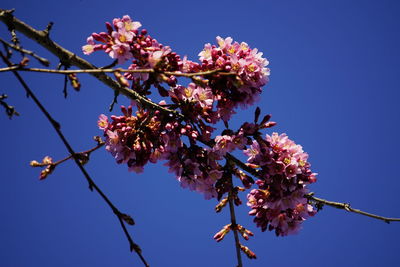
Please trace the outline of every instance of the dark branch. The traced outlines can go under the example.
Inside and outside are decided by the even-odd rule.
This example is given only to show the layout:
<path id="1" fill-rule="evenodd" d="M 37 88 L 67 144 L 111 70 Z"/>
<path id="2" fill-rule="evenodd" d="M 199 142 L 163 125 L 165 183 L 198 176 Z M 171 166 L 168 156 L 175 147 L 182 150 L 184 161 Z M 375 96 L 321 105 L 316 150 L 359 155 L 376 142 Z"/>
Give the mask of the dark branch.
<path id="1" fill-rule="evenodd" d="M 129 216 L 119 211 L 116 207 L 102 191 L 94 182 L 86 170 L 83 166 L 77 154 L 69 143 L 64 135 L 61 130 L 60 124 L 54 120 L 50 114 L 41 103 L 17 71 L 13 71 L 13 73 L 21 84 L 27 93 L 32 99 L 51 124 L 59 137 L 60 138 L 70 154 L 72 155 L 75 162 L 85 177 L 89 184 L 89 188 L 91 191 L 95 190 L 102 198 L 108 205 L 112 210 L 119 220 L 130 244 L 130 246 L 139 256 L 145 266 L 149 266 L 145 260 L 139 247 L 136 243 L 134 243 L 131 237 L 127 231 L 124 222 L 129 221 Z M 8 66 L 12 66 L 12 64 L 0 51 L 0 56 L 3 60 Z"/>
<path id="2" fill-rule="evenodd" d="M 0 42 L 4 44 L 4 45 L 9 47 L 24 54 L 30 55 L 31 56 L 38 60 L 41 64 L 47 67 L 50 65 L 50 62 L 46 59 L 42 57 L 39 56 L 33 52 L 22 48 L 15 45 L 7 42 L 1 38 L 0 37 Z"/>
<path id="3" fill-rule="evenodd" d="M 10 119 L 14 116 L 19 116 L 20 114 L 16 111 L 14 106 L 10 106 L 9 104 L 4 101 L 8 96 L 4 94 L 1 94 L 0 97 L 0 105 L 3 106 L 7 115 Z"/>
<path id="4" fill-rule="evenodd" d="M 231 226 L 234 236 L 236 252 L 238 263 L 237 267 L 241 267 L 243 266 L 242 262 L 241 253 L 241 245 L 239 239 L 238 231 L 237 229 L 237 225 L 235 213 L 234 202 L 234 190 L 232 182 L 232 177 L 231 179 L 231 187 L 228 198 L 230 211 L 231 222 Z"/>
<path id="5" fill-rule="evenodd" d="M 349 203 L 342 203 L 338 202 L 330 201 L 316 197 L 315 198 L 313 193 L 309 193 L 311 194 L 306 195 L 306 198 L 315 203 L 320 208 L 324 205 L 325 205 L 340 209 L 366 216 L 376 219 L 381 220 L 389 224 L 391 222 L 400 222 L 400 218 L 395 218 L 385 217 L 366 212 L 361 210 L 352 208 Z"/>
<path id="6" fill-rule="evenodd" d="M 75 155 L 76 158 L 77 156 L 83 165 L 88 162 L 88 160 L 91 153 L 95 151 L 104 146 L 105 143 L 100 139 L 100 140 L 96 146 L 92 148 L 81 152 L 77 152 Z M 48 165 L 56 166 L 70 159 L 74 158 L 74 155 L 72 155 L 72 154 L 68 156 L 55 162 L 47 163 L 40 163 L 36 161 L 31 162 L 31 166 L 34 167 L 41 167 L 50 166 Z"/>

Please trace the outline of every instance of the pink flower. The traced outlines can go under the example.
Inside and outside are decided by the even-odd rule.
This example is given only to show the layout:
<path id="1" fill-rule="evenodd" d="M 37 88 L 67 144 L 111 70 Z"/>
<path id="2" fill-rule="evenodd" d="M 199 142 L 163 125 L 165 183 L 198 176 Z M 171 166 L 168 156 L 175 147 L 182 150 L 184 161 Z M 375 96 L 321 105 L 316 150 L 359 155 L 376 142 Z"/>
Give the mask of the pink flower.
<path id="1" fill-rule="evenodd" d="M 99 116 L 98 125 L 99 129 L 104 130 L 107 128 L 108 124 L 108 117 L 106 115 L 102 114 Z"/>
<path id="2" fill-rule="evenodd" d="M 228 37 L 224 39 L 219 36 L 217 36 L 216 39 L 218 44 L 221 50 L 222 49 L 224 51 L 229 52 L 232 46 L 232 41 L 234 40 L 230 37 Z"/>
<path id="3" fill-rule="evenodd" d="M 232 137 L 228 135 L 225 135 L 221 136 L 217 136 L 215 139 L 215 144 L 213 148 L 213 151 L 223 156 L 224 155 L 228 152 L 232 151 L 233 148 L 232 143 Z"/>
<path id="4" fill-rule="evenodd" d="M 87 38 L 87 42 L 88 44 L 83 46 L 82 49 L 82 50 L 85 55 L 89 55 L 95 51 L 95 43 L 92 36 L 91 36 Z"/>
<path id="5" fill-rule="evenodd" d="M 197 86 L 195 91 L 194 92 L 194 99 L 198 101 L 199 105 L 203 108 L 212 109 L 213 101 L 214 101 L 213 99 L 214 97 L 210 88 L 205 88 L 199 87 Z"/>
<path id="6" fill-rule="evenodd" d="M 198 63 L 191 61 L 187 59 L 187 56 L 184 56 L 184 57 L 180 63 L 181 68 L 180 68 L 182 72 L 187 73 L 196 72 L 200 71 L 200 65 Z"/>
<path id="7" fill-rule="evenodd" d="M 204 48 L 198 55 L 201 62 L 205 60 L 207 61 L 211 59 L 211 53 L 213 49 L 213 48 L 210 43 L 207 43 L 204 47 Z"/>
<path id="8" fill-rule="evenodd" d="M 260 153 L 260 147 L 257 141 L 254 140 L 252 144 L 251 144 L 249 148 L 243 151 L 245 155 L 249 156 L 248 157 L 247 161 L 251 163 L 256 162 L 258 162 L 258 158 Z"/>
<path id="9" fill-rule="evenodd" d="M 149 79 L 149 73 L 126 73 L 125 76 L 128 79 L 134 80 L 132 79 L 138 80 L 136 79 L 140 80 L 145 81 Z M 132 70 L 139 69 L 139 68 L 136 64 L 132 64 L 127 68 L 130 70 Z"/>
<path id="10" fill-rule="evenodd" d="M 118 64 L 122 64 L 123 63 L 127 60 L 132 58 L 132 54 L 131 54 L 129 45 L 125 43 L 119 43 L 112 45 L 111 49 L 109 53 L 110 57 L 116 59 L 118 59 Z"/>
<path id="11" fill-rule="evenodd" d="M 172 52 L 172 50 L 167 46 L 163 47 L 162 46 L 161 50 L 157 50 L 149 54 L 148 61 L 150 67 L 153 68 L 166 56 Z"/>
<path id="12" fill-rule="evenodd" d="M 122 29 L 126 31 L 134 31 L 141 27 L 142 26 L 140 22 L 136 22 L 131 20 L 130 16 L 126 15 L 124 15 L 122 19 L 114 19 L 113 22 L 114 26 L 119 29 Z"/>
<path id="13" fill-rule="evenodd" d="M 114 42 L 124 43 L 128 43 L 128 44 L 133 41 L 132 40 L 135 35 L 133 32 L 122 30 L 121 30 L 117 32 L 115 31 L 113 31 L 111 35 L 114 40 L 115 40 Z"/>

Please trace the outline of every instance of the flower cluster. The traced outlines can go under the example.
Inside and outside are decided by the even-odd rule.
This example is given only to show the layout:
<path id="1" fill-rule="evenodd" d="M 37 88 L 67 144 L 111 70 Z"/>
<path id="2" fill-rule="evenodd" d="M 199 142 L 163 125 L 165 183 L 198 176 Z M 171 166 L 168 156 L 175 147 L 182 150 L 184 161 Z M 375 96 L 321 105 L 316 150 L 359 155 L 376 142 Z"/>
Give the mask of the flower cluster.
<path id="1" fill-rule="evenodd" d="M 243 149 L 247 143 L 248 139 L 245 136 L 242 129 L 241 128 L 237 134 L 232 133 L 223 135 L 215 137 L 215 144 L 213 147 L 213 151 L 218 154 L 224 157 L 226 153 L 231 152 L 236 149 Z"/>
<path id="2" fill-rule="evenodd" d="M 83 52 L 88 55 L 95 51 L 102 50 L 121 64 L 129 60 L 129 71 L 123 74 L 118 71 L 114 73 L 120 84 L 133 89 L 143 96 L 150 95 L 152 86 L 157 88 L 159 95 L 164 99 L 158 104 L 174 111 L 148 110 L 138 104 L 135 115 L 132 111 L 132 107 L 121 107 L 123 115 L 107 117 L 101 114 L 98 124 L 106 139 L 106 148 L 115 158 L 118 164 L 127 164 L 130 171 L 141 172 L 147 163 L 164 159 L 170 173 L 174 173 L 181 186 L 204 194 L 206 199 L 215 198 L 221 200 L 220 209 L 227 203 L 228 198 L 221 199 L 227 192 L 234 199 L 234 203 L 238 205 L 242 202 L 237 194 L 239 190 L 251 189 L 255 181 L 227 159 L 226 164 L 220 162 L 230 157 L 229 153 L 237 149 L 242 150 L 248 157 L 248 166 L 255 169 L 259 180 L 255 182 L 259 188 L 248 193 L 248 204 L 251 208 L 250 214 L 255 216 L 254 222 L 263 230 L 275 230 L 277 235 L 282 236 L 298 231 L 302 221 L 316 213 L 305 197 L 307 193 L 307 185 L 316 181 L 316 174 L 311 172 L 307 154 L 284 134 L 280 135 L 275 133 L 262 139 L 260 130 L 272 127 L 276 123 L 269 121 L 271 115 L 266 115 L 258 125 L 260 109 L 256 109 L 254 123 L 246 122 L 236 132 L 228 129 L 228 122 L 238 107 L 246 108 L 258 99 L 262 88 L 269 80 L 268 62 L 256 48 L 252 49 L 248 44 L 235 42 L 229 37 L 224 39 L 218 36 L 216 45 L 206 44 L 199 54 L 199 63 L 188 60 L 186 56 L 182 58 L 168 47 L 161 44 L 149 35 L 145 29 L 139 30 L 141 24 L 132 20 L 128 15 L 106 24 L 107 32 L 93 33 L 87 40 L 87 45 L 83 46 Z M 227 129 L 213 139 L 211 134 L 217 129 L 211 126 L 222 120 Z M 182 75 L 190 78 L 191 82 L 186 85 L 180 85 L 178 79 Z M 233 186 L 232 176 L 238 177 L 245 188 Z M 243 246 L 242 250 L 252 256 L 247 248 Z M 175 111 L 180 113 L 184 116 L 175 116 Z M 207 147 L 199 146 L 199 141 Z M 170 88 L 164 88 L 165 84 Z"/>
<path id="3" fill-rule="evenodd" d="M 175 150 L 182 145 L 178 137 L 173 134 L 166 133 L 161 137 L 161 132 L 166 126 L 161 121 L 159 117 L 160 115 L 158 111 L 153 114 L 147 111 L 140 109 L 136 112 L 136 116 L 132 116 L 132 107 L 125 108 L 123 105 L 121 109 L 124 115 L 120 116 L 111 116 L 111 123 L 105 115 L 100 115 L 98 123 L 99 128 L 104 131 L 104 135 L 106 138 L 106 150 L 110 152 L 115 158 L 118 164 L 125 163 L 128 165 L 130 171 L 139 172 L 143 172 L 143 167 L 148 161 L 155 162 L 160 158 L 162 158 L 164 154 Z M 165 148 L 165 143 L 169 143 L 167 151 Z"/>
<path id="4" fill-rule="evenodd" d="M 109 54 L 111 58 L 117 59 L 119 64 L 123 63 L 127 60 L 133 57 L 131 50 L 130 44 L 132 43 L 134 37 L 138 36 L 138 28 L 141 27 L 141 23 L 132 21 L 129 16 L 125 16 L 121 19 L 113 19 L 113 25 L 106 23 L 107 28 L 108 32 L 94 33 L 89 37 L 87 39 L 87 45 L 83 46 L 82 49 L 84 54 L 88 55 L 95 51 L 102 50 Z M 103 44 L 96 44 L 95 41 L 102 43 Z"/>
<path id="5" fill-rule="evenodd" d="M 297 232 L 300 228 L 300 223 L 316 212 L 311 205 L 307 203 L 305 196 L 307 193 L 306 185 L 316 181 L 316 173 L 312 173 L 310 169 L 310 163 L 307 162 L 308 156 L 303 150 L 301 146 L 297 145 L 284 134 L 273 133 L 271 136 L 267 135 L 266 139 L 258 138 L 253 143 L 244 153 L 248 156 L 248 162 L 254 166 L 259 168 L 259 172 L 263 179 L 256 182 L 260 189 L 253 189 L 248 195 L 248 205 L 252 209 L 249 214 L 255 216 L 254 220 L 259 228 L 261 226 L 262 231 L 269 230 L 275 230 L 276 235 L 283 236 Z"/>
<path id="6" fill-rule="evenodd" d="M 270 70 L 266 67 L 269 62 L 261 56 L 264 54 L 255 49 L 251 49 L 246 42 L 239 43 L 235 41 L 230 37 L 224 39 L 218 36 L 217 39 L 218 46 L 207 43 L 202 52 L 199 53 L 202 70 L 211 70 L 220 69 L 237 74 L 237 76 L 231 76 L 219 77 L 216 79 L 211 79 L 211 86 L 214 90 L 215 94 L 219 96 L 218 109 L 223 120 L 227 121 L 233 113 L 232 109 L 238 106 L 246 107 L 253 104 L 257 100 L 263 86 L 267 83 Z"/>
<path id="7" fill-rule="evenodd" d="M 155 68 L 166 71 L 175 71 L 180 70 L 181 61 L 179 56 L 171 50 L 169 46 L 164 46 L 147 34 L 147 30 L 143 29 L 139 31 L 142 23 L 133 21 L 126 15 L 121 19 L 117 18 L 113 20 L 113 24 L 106 22 L 107 32 L 93 33 L 87 40 L 87 45 L 82 47 L 83 53 L 88 55 L 95 51 L 104 50 L 112 59 L 117 59 L 120 65 L 128 60 L 132 60 L 132 64 L 128 68 L 132 69 Z M 145 81 L 149 79 L 149 73 L 136 73 L 132 74 L 126 74 L 126 78 L 133 80 L 140 80 Z M 170 85 L 175 85 L 175 78 L 170 77 L 168 81 Z M 98 44 L 94 41 L 101 42 Z"/>
<path id="8" fill-rule="evenodd" d="M 200 63 L 190 61 L 185 56 L 182 60 L 169 46 L 164 46 L 149 35 L 145 29 L 139 30 L 141 26 L 140 22 L 132 21 L 130 17 L 126 15 L 119 19 L 114 19 L 112 23 L 106 23 L 107 32 L 93 33 L 87 40 L 87 44 L 82 49 L 87 56 L 95 51 L 103 50 L 112 58 L 117 59 L 120 65 L 130 59 L 132 62 L 128 68 L 129 70 L 150 69 L 157 70 L 157 73 L 125 73 L 125 77 L 132 81 L 132 88 L 141 93 L 150 94 L 149 89 L 152 85 L 157 88 L 162 97 L 170 96 L 174 102 L 178 102 L 181 106 L 182 102 L 194 102 L 199 101 L 199 105 L 193 105 L 187 110 L 181 110 L 185 115 L 193 114 L 192 118 L 201 118 L 210 123 L 216 123 L 221 119 L 227 122 L 234 113 L 237 106 L 247 107 L 256 101 L 261 91 L 261 87 L 267 83 L 269 74 L 268 62 L 257 49 L 252 49 L 245 43 L 234 42 L 230 37 L 224 39 L 217 37 L 218 46 L 209 44 L 199 53 Z M 192 73 L 202 71 L 211 71 L 218 70 L 226 73 L 224 75 L 212 74 L 205 76 L 202 84 L 192 83 L 187 86 L 178 85 L 176 75 L 167 75 L 163 72 L 171 72 Z M 168 91 L 163 87 L 161 83 L 166 83 L 172 88 Z"/>
<path id="9" fill-rule="evenodd" d="M 215 198 L 217 195 L 214 185 L 217 180 L 221 178 L 223 173 L 222 168 L 217 161 L 223 159 L 219 155 L 215 153 L 210 149 L 205 149 L 194 145 L 188 146 L 181 141 L 182 135 L 187 135 L 191 140 L 195 140 L 198 134 L 196 131 L 192 131 L 190 125 L 183 126 L 177 122 L 162 116 L 158 110 L 153 113 L 146 111 L 139 107 L 135 115 L 132 114 L 132 106 L 127 107 L 121 106 L 123 116 L 111 116 L 111 122 L 106 115 L 100 115 L 98 123 L 99 128 L 104 131 L 104 135 L 106 140 L 106 150 L 112 154 L 118 164 L 127 164 L 129 170 L 138 173 L 142 172 L 145 165 L 149 162 L 155 163 L 159 160 L 167 160 L 165 165 L 169 167 L 169 171 L 175 174 L 182 187 L 203 193 L 206 199 Z"/>
<path id="10" fill-rule="evenodd" d="M 208 149 L 205 149 L 195 145 L 189 146 L 191 147 L 184 146 L 175 153 L 170 155 L 167 159 L 168 161 L 165 165 L 169 166 L 169 171 L 174 172 L 178 180 L 183 188 L 187 188 L 194 191 L 204 194 L 205 199 L 209 199 L 217 197 L 217 192 L 215 186 L 216 182 L 222 177 L 223 173 L 222 168 L 217 161 L 222 159 Z"/>
<path id="11" fill-rule="evenodd" d="M 208 87 L 201 87 L 191 82 L 187 87 L 179 85 L 173 88 L 169 91 L 169 95 L 174 103 L 180 104 L 181 106 L 182 113 L 186 115 L 190 119 L 195 122 L 197 122 L 202 119 L 206 120 L 207 122 L 211 122 L 215 123 L 218 119 L 215 112 L 213 110 L 212 111 L 215 97 L 212 92 L 212 89 Z"/>

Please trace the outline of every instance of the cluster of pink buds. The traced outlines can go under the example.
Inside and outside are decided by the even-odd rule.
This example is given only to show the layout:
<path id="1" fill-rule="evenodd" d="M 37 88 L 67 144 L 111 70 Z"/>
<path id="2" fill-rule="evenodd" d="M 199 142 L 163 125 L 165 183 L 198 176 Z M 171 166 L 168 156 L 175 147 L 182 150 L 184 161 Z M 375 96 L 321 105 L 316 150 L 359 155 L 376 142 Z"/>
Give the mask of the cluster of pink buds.
<path id="1" fill-rule="evenodd" d="M 272 136 L 267 135 L 265 140 L 259 137 L 254 140 L 250 148 L 244 151 L 248 158 L 249 166 L 258 169 L 261 179 L 256 182 L 260 189 L 253 189 L 248 195 L 248 205 L 252 209 L 249 214 L 255 216 L 254 221 L 263 231 L 267 230 L 275 230 L 276 235 L 283 236 L 297 232 L 300 228 L 300 224 L 307 218 L 315 214 L 314 208 L 308 203 L 305 196 L 308 192 L 305 186 L 316 181 L 316 173 L 312 173 L 310 169 L 310 164 L 307 162 L 308 154 L 303 152 L 302 146 L 297 145 L 284 134 L 273 133 Z"/>
<path id="2" fill-rule="evenodd" d="M 135 115 L 132 114 L 132 106 L 127 107 L 121 106 L 122 116 L 111 116 L 111 122 L 106 115 L 100 115 L 98 123 L 99 128 L 104 131 L 104 135 L 106 140 L 106 148 L 115 158 L 118 164 L 127 164 L 129 170 L 138 173 L 142 172 L 145 165 L 149 162 L 155 163 L 159 160 L 167 160 L 165 165 L 169 167 L 169 171 L 175 174 L 182 187 L 203 193 L 206 199 L 215 198 L 217 195 L 214 185 L 217 180 L 221 178 L 223 173 L 222 168 L 217 161 L 222 159 L 211 150 L 202 148 L 195 145 L 188 146 L 181 141 L 182 135 L 186 135 L 193 141 L 198 133 L 191 131 L 191 125 L 184 126 L 168 117 L 163 117 L 159 111 L 152 112 L 146 111 L 139 107 Z"/>

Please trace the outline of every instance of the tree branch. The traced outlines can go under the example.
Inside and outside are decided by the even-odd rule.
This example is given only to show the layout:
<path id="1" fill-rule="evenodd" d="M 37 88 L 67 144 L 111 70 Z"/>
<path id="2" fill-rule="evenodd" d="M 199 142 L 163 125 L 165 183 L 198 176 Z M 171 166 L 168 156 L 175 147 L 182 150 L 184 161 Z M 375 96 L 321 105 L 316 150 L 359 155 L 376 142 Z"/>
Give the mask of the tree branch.
<path id="1" fill-rule="evenodd" d="M 50 65 L 50 62 L 46 59 L 42 57 L 39 56 L 32 51 L 24 49 L 13 44 L 7 42 L 1 38 L 0 37 L 0 42 L 9 47 L 24 54 L 30 55 L 31 56 L 38 60 L 41 64 L 47 67 Z"/>
<path id="2" fill-rule="evenodd" d="M 135 243 L 133 241 L 125 226 L 125 222 L 132 225 L 135 224 L 133 220 L 130 216 L 119 211 L 116 207 L 102 191 L 95 183 L 81 163 L 79 158 L 63 134 L 60 128 L 60 124 L 52 118 L 50 114 L 41 103 L 17 71 L 14 70 L 13 73 L 21 84 L 27 93 L 32 99 L 52 125 L 57 134 L 64 144 L 68 151 L 73 157 L 75 162 L 85 177 L 89 184 L 89 188 L 91 191 L 95 190 L 102 198 L 108 205 L 112 210 L 119 220 L 126 236 L 130 244 L 131 251 L 134 250 L 139 256 L 145 266 L 149 266 L 142 254 L 140 247 Z M 9 66 L 13 65 L 0 51 L 0 56 L 5 63 Z"/>
<path id="3" fill-rule="evenodd" d="M 317 205 L 317 207 L 322 208 L 323 205 L 327 205 L 336 208 L 344 210 L 366 216 L 376 219 L 381 220 L 389 224 L 391 222 L 400 222 L 400 218 L 395 218 L 385 217 L 366 212 L 361 210 L 352 208 L 349 203 L 345 203 L 330 201 L 320 198 L 314 196 L 314 193 L 310 193 L 305 196 L 305 197 L 312 201 L 314 201 Z"/>
<path id="4" fill-rule="evenodd" d="M 7 115 L 10 119 L 15 115 L 15 116 L 19 116 L 19 114 L 15 109 L 15 107 L 11 106 L 3 100 L 6 99 L 8 96 L 5 94 L 1 94 L 0 97 L 0 105 L 3 106 Z"/>
<path id="5" fill-rule="evenodd" d="M 236 252 L 237 259 L 238 263 L 237 267 L 241 267 L 243 266 L 242 262 L 241 253 L 241 245 L 239 239 L 238 231 L 235 213 L 234 202 L 234 197 L 233 192 L 234 190 L 232 182 L 232 177 L 231 180 L 231 188 L 229 192 L 228 198 L 230 211 L 231 223 L 231 228 L 233 232 L 234 236 Z"/>
<path id="6" fill-rule="evenodd" d="M 32 163 L 31 161 L 31 166 L 36 167 L 41 167 L 50 166 L 48 165 L 56 166 L 76 156 L 78 157 L 81 162 L 82 160 L 82 158 L 88 158 L 91 153 L 100 148 L 104 146 L 105 142 L 101 141 L 94 147 L 90 149 L 80 152 L 78 152 L 74 155 L 72 155 L 72 154 L 66 157 L 55 162 L 47 163 L 40 163 L 35 161 L 35 163 Z"/>

